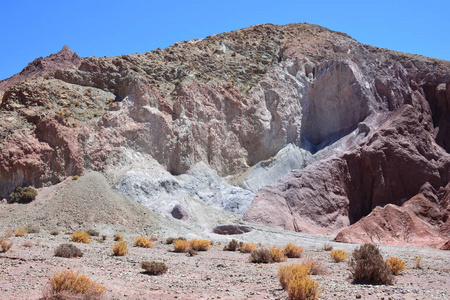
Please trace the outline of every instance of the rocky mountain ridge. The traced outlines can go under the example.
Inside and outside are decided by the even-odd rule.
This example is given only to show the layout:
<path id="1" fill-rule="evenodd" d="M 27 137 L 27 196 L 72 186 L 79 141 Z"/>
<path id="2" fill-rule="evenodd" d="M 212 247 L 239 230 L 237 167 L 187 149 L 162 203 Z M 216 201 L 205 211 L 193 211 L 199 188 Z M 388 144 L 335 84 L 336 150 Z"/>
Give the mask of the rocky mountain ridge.
<path id="1" fill-rule="evenodd" d="M 435 191 L 448 189 L 450 175 L 450 62 L 391 51 L 361 44 L 347 35 L 309 24 L 291 24 L 283 26 L 266 24 L 196 40 L 177 43 L 165 49 L 158 49 L 148 53 L 99 58 L 80 58 L 66 47 L 59 53 L 32 63 L 20 73 L 0 83 L 2 99 L 0 114 L 0 193 L 4 198 L 18 185 L 50 186 L 72 175 L 80 175 L 91 170 L 107 173 L 117 191 L 151 207 L 160 213 L 169 215 L 175 205 L 189 211 L 190 202 L 178 200 L 193 197 L 220 209 L 244 215 L 244 220 L 292 230 L 333 235 L 371 213 L 375 207 L 392 203 L 399 204 L 419 193 L 422 186 L 428 183 Z M 435 228 L 440 242 L 449 239 L 448 233 Z M 448 219 L 448 211 L 438 202 L 444 224 Z"/>

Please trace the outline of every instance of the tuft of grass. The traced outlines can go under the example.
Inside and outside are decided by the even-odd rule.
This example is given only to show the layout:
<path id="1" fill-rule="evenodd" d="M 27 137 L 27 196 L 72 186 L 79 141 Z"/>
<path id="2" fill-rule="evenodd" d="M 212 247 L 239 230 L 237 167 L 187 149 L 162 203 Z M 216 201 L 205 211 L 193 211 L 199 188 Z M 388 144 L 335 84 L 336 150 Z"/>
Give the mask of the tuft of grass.
<path id="1" fill-rule="evenodd" d="M 252 243 L 243 243 L 240 247 L 239 251 L 242 253 L 250 253 L 256 250 L 257 247 L 256 244 Z"/>
<path id="2" fill-rule="evenodd" d="M 289 243 L 285 245 L 284 250 L 283 250 L 285 255 L 289 258 L 300 258 L 302 254 L 303 250 L 303 248 L 299 246 L 294 245 L 290 243 Z"/>
<path id="3" fill-rule="evenodd" d="M 16 237 L 20 237 L 24 236 L 28 233 L 26 229 L 27 228 L 17 228 L 14 233 L 14 234 Z"/>
<path id="4" fill-rule="evenodd" d="M 183 253 L 187 252 L 190 248 L 190 244 L 186 240 L 182 240 L 178 239 L 173 243 L 174 247 L 174 252 Z"/>
<path id="5" fill-rule="evenodd" d="M 333 246 L 329 243 L 325 243 L 323 246 L 323 250 L 325 251 L 329 251 L 333 250 Z"/>
<path id="6" fill-rule="evenodd" d="M 414 257 L 414 267 L 412 268 L 417 269 L 422 269 L 421 260 L 422 262 L 422 257 L 420 256 L 418 257 Z"/>
<path id="7" fill-rule="evenodd" d="M 166 243 L 167 244 L 172 244 L 178 239 L 172 237 L 166 238 L 165 244 Z"/>
<path id="8" fill-rule="evenodd" d="M 21 245 L 25 247 L 30 248 L 33 246 L 33 242 L 29 240 L 27 241 L 26 241 Z"/>
<path id="9" fill-rule="evenodd" d="M 236 251 L 239 247 L 239 242 L 237 240 L 233 239 L 222 249 L 225 251 Z"/>
<path id="10" fill-rule="evenodd" d="M 365 244 L 354 250 L 352 254 L 352 258 L 350 262 L 350 266 L 352 275 L 352 282 L 355 284 L 365 284 L 388 285 L 393 284 L 393 277 L 389 268 L 383 258 L 377 246 L 370 244 Z"/>
<path id="11" fill-rule="evenodd" d="M 91 237 L 93 236 L 97 237 L 99 236 L 99 232 L 93 229 L 90 229 L 85 232 L 91 236 Z"/>
<path id="12" fill-rule="evenodd" d="M 40 231 L 40 229 L 39 228 L 32 225 L 27 225 L 25 228 L 28 234 L 39 233 Z"/>
<path id="13" fill-rule="evenodd" d="M 336 262 L 341 262 L 346 260 L 348 256 L 348 253 L 346 251 L 342 250 L 332 250 L 330 254 L 331 258 Z"/>
<path id="14" fill-rule="evenodd" d="M 79 179 L 79 175 L 74 175 L 73 177 L 72 175 L 72 180 L 78 180 Z"/>
<path id="15" fill-rule="evenodd" d="M 82 257 L 83 255 L 82 251 L 79 248 L 72 244 L 67 243 L 65 244 L 61 244 L 55 249 L 55 253 L 54 255 L 58 257 L 69 258 L 78 257 Z"/>
<path id="16" fill-rule="evenodd" d="M 71 239 L 73 242 L 84 243 L 91 243 L 90 236 L 88 233 L 80 231 L 77 231 L 73 233 L 72 232 Z"/>
<path id="17" fill-rule="evenodd" d="M 63 272 L 57 273 L 50 278 L 50 281 L 47 287 L 44 291 L 43 298 L 44 300 L 59 299 L 101 299 L 103 293 L 105 289 L 105 287 L 91 280 L 87 275 L 75 273 L 74 271 L 68 270 L 64 270 Z"/>
<path id="18" fill-rule="evenodd" d="M 121 233 L 116 233 L 114 236 L 114 241 L 123 241 L 124 239 L 123 235 L 119 234 Z"/>
<path id="19" fill-rule="evenodd" d="M 154 245 L 148 238 L 141 236 L 135 238 L 135 246 L 138 247 L 149 248 L 153 248 L 154 246 Z"/>
<path id="20" fill-rule="evenodd" d="M 12 241 L 8 241 L 6 238 L 0 237 L 0 253 L 6 253 L 12 247 L 13 243 Z"/>
<path id="21" fill-rule="evenodd" d="M 284 253 L 280 248 L 275 248 L 275 247 L 270 249 L 270 253 L 272 257 L 272 261 L 275 262 L 282 262 L 286 261 L 287 258 Z"/>
<path id="22" fill-rule="evenodd" d="M 319 289 L 318 283 L 314 280 L 307 276 L 301 277 L 296 277 L 291 280 L 288 287 L 288 293 L 289 299 L 294 300 L 318 300 L 321 293 Z"/>
<path id="23" fill-rule="evenodd" d="M 168 269 L 168 268 L 164 262 L 148 261 L 142 261 L 141 264 L 141 268 L 143 268 L 144 269 L 146 274 L 155 275 L 160 275 L 166 273 L 166 272 Z"/>
<path id="24" fill-rule="evenodd" d="M 125 241 L 119 241 L 114 245 L 112 246 L 113 254 L 116 256 L 123 256 L 127 254 L 128 252 L 128 248 Z"/>
<path id="25" fill-rule="evenodd" d="M 301 264 L 285 265 L 281 266 L 278 270 L 278 277 L 281 285 L 283 289 L 287 290 L 290 281 L 295 277 L 302 277 L 311 274 L 311 264 L 307 263 L 303 263 Z"/>
<path id="26" fill-rule="evenodd" d="M 387 265 L 391 271 L 393 275 L 399 275 L 406 269 L 406 265 L 404 261 L 397 257 L 389 257 L 386 262 Z"/>
<path id="27" fill-rule="evenodd" d="M 57 230 L 53 230 L 49 233 L 54 236 L 55 236 L 59 235 L 59 231 Z"/>
<path id="28" fill-rule="evenodd" d="M 203 240 L 193 239 L 189 241 L 189 244 L 192 249 L 196 251 L 206 251 L 210 249 L 210 246 L 211 242 L 207 240 Z"/>
<path id="29" fill-rule="evenodd" d="M 259 248 L 261 249 L 257 249 L 251 252 L 250 255 L 249 261 L 255 263 L 272 263 L 272 256 L 269 249 L 264 248 Z"/>

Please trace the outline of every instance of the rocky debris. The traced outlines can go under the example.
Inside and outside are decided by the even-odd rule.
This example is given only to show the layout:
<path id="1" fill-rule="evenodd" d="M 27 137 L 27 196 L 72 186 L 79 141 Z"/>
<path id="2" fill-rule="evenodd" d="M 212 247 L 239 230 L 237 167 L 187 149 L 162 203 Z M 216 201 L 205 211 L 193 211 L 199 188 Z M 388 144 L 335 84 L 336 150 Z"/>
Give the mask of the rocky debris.
<path id="1" fill-rule="evenodd" d="M 182 205 L 178 204 L 174 206 L 171 212 L 171 214 L 175 219 L 182 220 L 187 220 L 189 219 L 189 215 L 186 210 Z"/>
<path id="2" fill-rule="evenodd" d="M 9 87 L 21 81 L 35 77 L 41 77 L 46 75 L 56 70 L 68 67 L 74 66 L 78 66 L 81 62 L 82 59 L 75 53 L 72 52 L 69 47 L 65 45 L 58 53 L 52 54 L 47 57 L 43 58 L 41 57 L 36 59 L 32 62 L 27 65 L 21 72 L 7 79 L 0 81 L 0 90 L 5 90 Z"/>
<path id="3" fill-rule="evenodd" d="M 253 229 L 252 228 L 248 226 L 238 225 L 221 225 L 214 227 L 212 231 L 214 233 L 222 235 L 233 235 L 246 233 L 251 231 Z"/>

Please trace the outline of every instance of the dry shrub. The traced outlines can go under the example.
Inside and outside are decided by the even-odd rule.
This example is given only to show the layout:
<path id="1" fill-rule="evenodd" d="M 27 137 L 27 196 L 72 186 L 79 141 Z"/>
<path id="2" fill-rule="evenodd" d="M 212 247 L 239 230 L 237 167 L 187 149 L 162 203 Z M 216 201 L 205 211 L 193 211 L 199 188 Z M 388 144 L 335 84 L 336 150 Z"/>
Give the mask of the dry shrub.
<path id="1" fill-rule="evenodd" d="M 191 248 L 196 251 L 205 251 L 209 250 L 211 242 L 207 240 L 201 240 L 193 239 L 189 241 L 189 243 Z"/>
<path id="2" fill-rule="evenodd" d="M 387 261 L 386 262 L 387 265 L 391 271 L 393 275 L 397 275 L 396 276 L 400 274 L 406 269 L 406 265 L 404 261 L 397 257 L 389 257 Z"/>
<path id="3" fill-rule="evenodd" d="M 422 257 L 418 256 L 420 257 L 415 257 L 414 260 L 414 269 L 422 269 L 422 267 L 421 263 Z"/>
<path id="4" fill-rule="evenodd" d="M 341 262 L 346 260 L 348 255 L 348 253 L 346 251 L 342 250 L 332 250 L 330 254 L 331 258 L 336 262 Z"/>
<path id="5" fill-rule="evenodd" d="M 294 245 L 290 243 L 289 242 L 286 246 L 285 244 L 284 251 L 283 249 L 285 255 L 289 258 L 300 258 L 302 254 L 303 250 L 303 248 L 299 246 Z"/>
<path id="6" fill-rule="evenodd" d="M 39 228 L 32 225 L 28 225 L 25 227 L 25 231 L 26 230 L 28 234 L 37 233 L 41 232 L 40 231 L 40 229 Z"/>
<path id="7" fill-rule="evenodd" d="M 37 191 L 32 187 L 24 187 L 18 186 L 10 195 L 10 200 L 9 198 L 8 203 L 15 203 L 15 202 L 24 204 L 29 203 L 34 200 L 37 195 Z"/>
<path id="8" fill-rule="evenodd" d="M 311 274 L 311 264 L 307 263 L 301 263 L 303 264 L 288 265 L 280 266 L 280 267 L 278 271 L 278 277 L 281 285 L 283 289 L 287 290 L 290 281 L 295 277 L 303 277 L 307 275 Z"/>
<path id="9" fill-rule="evenodd" d="M 59 231 L 58 230 L 54 230 L 49 233 L 54 236 L 55 236 L 59 235 Z"/>
<path id="10" fill-rule="evenodd" d="M 393 283 L 393 277 L 380 252 L 378 247 L 371 244 L 365 244 L 353 251 L 350 265 L 353 279 L 352 282 L 356 284 L 372 284 L 381 285 L 379 284 L 389 285 Z"/>
<path id="11" fill-rule="evenodd" d="M 123 241 L 124 239 L 123 235 L 119 234 L 121 233 L 116 233 L 114 236 L 114 241 Z"/>
<path id="12" fill-rule="evenodd" d="M 166 244 L 172 244 L 178 239 L 171 237 L 167 238 L 166 239 Z"/>
<path id="13" fill-rule="evenodd" d="M 71 240 L 75 242 L 82 243 L 91 243 L 90 236 L 88 233 L 80 231 L 75 231 L 71 236 Z"/>
<path id="14" fill-rule="evenodd" d="M 143 268 L 144 269 L 146 274 L 155 275 L 160 275 L 165 273 L 168 269 L 168 268 L 164 262 L 158 262 L 154 261 L 148 262 L 150 261 L 145 261 L 141 262 L 141 268 Z"/>
<path id="15" fill-rule="evenodd" d="M 243 253 L 250 253 L 254 251 L 255 249 L 256 251 L 256 244 L 252 243 L 243 243 L 240 247 L 240 252 Z"/>
<path id="16" fill-rule="evenodd" d="M 193 256 L 197 255 L 198 253 L 198 252 L 192 249 L 189 249 L 188 252 L 188 256 L 192 257 Z"/>
<path id="17" fill-rule="evenodd" d="M 115 256 L 123 256 L 127 254 L 128 252 L 128 248 L 125 241 L 120 241 L 113 245 L 112 248 L 113 252 Z"/>
<path id="18" fill-rule="evenodd" d="M 0 237 L 0 253 L 6 253 L 12 247 L 13 243 L 12 241 L 10 242 L 5 238 Z"/>
<path id="19" fill-rule="evenodd" d="M 296 277 L 290 281 L 288 288 L 288 295 L 289 299 L 294 300 L 315 300 L 319 299 L 321 291 L 319 290 L 318 283 L 314 280 L 307 276 L 301 277 Z"/>
<path id="20" fill-rule="evenodd" d="M 333 250 L 333 246 L 329 243 L 325 243 L 323 246 L 323 250 L 325 251 L 329 251 Z"/>
<path id="21" fill-rule="evenodd" d="M 272 257 L 272 261 L 275 262 L 282 262 L 286 261 L 287 258 L 284 253 L 280 248 L 271 248 L 270 251 L 270 253 Z"/>
<path id="22" fill-rule="evenodd" d="M 29 232 L 25 229 L 27 228 L 17 228 L 14 233 L 15 236 L 18 237 L 24 236 Z"/>
<path id="23" fill-rule="evenodd" d="M 45 291 L 44 292 L 43 299 L 101 299 L 103 293 L 105 289 L 105 287 L 91 280 L 87 275 L 81 274 L 81 275 L 70 270 L 66 270 L 56 274 L 50 278 L 50 282 Z"/>
<path id="24" fill-rule="evenodd" d="M 139 247 L 148 248 L 153 248 L 154 246 L 154 245 L 148 238 L 141 236 L 135 238 L 135 246 Z"/>
<path id="25" fill-rule="evenodd" d="M 12 230 L 8 230 L 7 232 L 6 230 L 5 237 L 7 238 L 11 237 L 15 234 L 14 233 Z"/>
<path id="26" fill-rule="evenodd" d="M 249 261 L 255 263 L 272 263 L 272 256 L 269 250 L 265 248 L 259 248 L 261 249 L 257 249 L 251 252 L 250 255 Z"/>
<path id="27" fill-rule="evenodd" d="M 225 246 L 223 250 L 226 251 L 235 251 L 237 250 L 239 246 L 239 242 L 237 240 L 233 239 L 228 243 L 229 244 Z"/>
<path id="28" fill-rule="evenodd" d="M 175 241 L 173 245 L 174 245 L 174 252 L 184 253 L 188 251 L 190 249 L 190 245 L 188 241 L 178 239 L 178 240 Z"/>
<path id="29" fill-rule="evenodd" d="M 82 257 L 83 255 L 82 251 L 74 245 L 70 244 L 66 243 L 68 244 L 60 244 L 55 250 L 55 256 L 59 257 L 68 258 L 78 257 Z"/>
<path id="30" fill-rule="evenodd" d="M 311 269 L 311 275 L 325 275 L 329 274 L 328 267 L 320 262 L 311 259 L 306 262 L 306 263 L 310 265 Z"/>
<path id="31" fill-rule="evenodd" d="M 156 234 L 152 234 L 150 237 L 150 240 L 154 242 L 158 240 L 158 236 Z"/>
<path id="32" fill-rule="evenodd" d="M 93 229 L 90 229 L 85 232 L 87 233 L 91 236 L 99 236 L 99 232 Z"/>
<path id="33" fill-rule="evenodd" d="M 31 248 L 33 245 L 32 241 L 28 240 L 30 241 L 25 241 L 23 244 L 24 247 Z"/>

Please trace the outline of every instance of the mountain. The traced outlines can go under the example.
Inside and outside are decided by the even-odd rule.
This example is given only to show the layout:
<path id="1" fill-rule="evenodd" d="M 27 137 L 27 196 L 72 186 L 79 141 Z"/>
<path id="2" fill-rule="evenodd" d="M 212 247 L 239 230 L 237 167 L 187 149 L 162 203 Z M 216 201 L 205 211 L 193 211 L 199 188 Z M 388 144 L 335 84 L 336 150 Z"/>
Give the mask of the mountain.
<path id="1" fill-rule="evenodd" d="M 420 244 L 438 247 L 449 239 L 448 195 L 450 175 L 450 62 L 416 55 L 404 54 L 359 43 L 348 35 L 310 24 L 291 24 L 283 26 L 266 24 L 196 40 L 180 42 L 166 48 L 140 54 L 98 58 L 80 58 L 67 47 L 56 54 L 35 60 L 20 73 L 0 83 L 1 108 L 0 129 L 0 194 L 5 198 L 17 186 L 48 187 L 59 183 L 69 176 L 86 174 L 92 171 L 103 173 L 115 191 L 169 217 L 196 215 L 196 220 L 200 220 L 195 201 L 242 216 L 243 220 L 295 231 L 335 235 L 344 230 L 356 239 L 346 236 L 342 241 L 356 241 L 363 222 L 372 216 L 376 224 L 394 222 L 387 217 L 377 217 L 383 207 L 410 213 L 415 205 L 424 206 L 417 198 L 426 186 L 432 200 L 427 211 L 438 211 L 434 222 L 427 218 L 414 219 L 417 224 L 430 228 L 434 232 L 421 237 Z M 376 231 L 368 230 L 363 242 L 391 243 L 390 235 L 378 237 Z M 414 245 L 415 240 L 412 234 L 410 239 L 394 242 Z"/>

